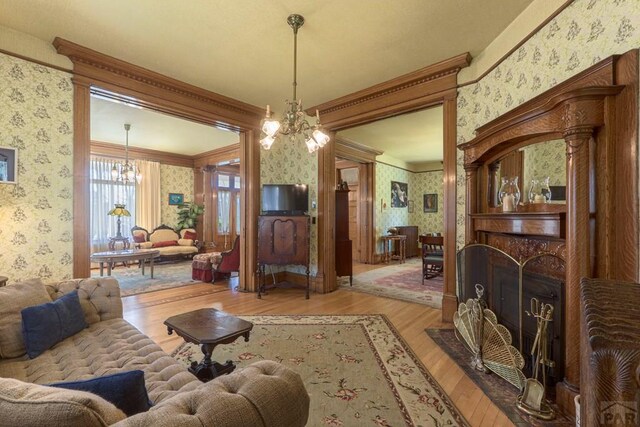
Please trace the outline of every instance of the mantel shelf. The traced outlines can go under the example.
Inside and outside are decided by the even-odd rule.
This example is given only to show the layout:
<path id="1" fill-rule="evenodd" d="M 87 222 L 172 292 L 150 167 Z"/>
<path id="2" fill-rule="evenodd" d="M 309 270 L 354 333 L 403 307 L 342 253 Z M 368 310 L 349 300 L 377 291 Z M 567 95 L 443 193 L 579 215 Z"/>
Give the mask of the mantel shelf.
<path id="1" fill-rule="evenodd" d="M 565 225 L 566 212 L 516 212 L 506 213 L 500 212 L 498 213 L 478 213 L 469 215 L 472 217 L 474 231 L 492 232 L 534 236 L 544 236 L 564 239 L 566 234 Z"/>

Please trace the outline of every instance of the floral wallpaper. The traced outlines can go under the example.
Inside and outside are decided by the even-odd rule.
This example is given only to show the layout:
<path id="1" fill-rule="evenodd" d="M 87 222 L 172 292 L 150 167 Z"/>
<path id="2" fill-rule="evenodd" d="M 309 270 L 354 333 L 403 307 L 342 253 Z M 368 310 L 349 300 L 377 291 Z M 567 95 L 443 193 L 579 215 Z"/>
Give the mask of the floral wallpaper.
<path id="1" fill-rule="evenodd" d="M 318 187 L 317 183 L 318 169 L 318 160 L 317 153 L 311 154 L 308 151 L 304 142 L 292 142 L 287 138 L 279 138 L 273 145 L 270 150 L 261 150 L 261 161 L 260 166 L 261 184 L 307 184 L 309 188 L 309 201 L 310 213 L 311 217 L 317 217 L 317 210 L 312 203 L 317 203 Z M 318 255 L 317 238 L 317 226 L 312 223 L 310 237 L 310 274 L 314 276 L 317 274 Z M 300 266 L 288 266 L 285 270 L 305 274 L 305 268 Z"/>
<path id="2" fill-rule="evenodd" d="M 457 103 L 457 136 L 459 144 L 473 139 L 475 129 L 607 57 L 640 47 L 640 3 L 636 0 L 576 0 L 479 82 L 460 88 Z M 458 152 L 457 224 L 457 241 L 460 248 L 464 243 L 464 201 L 465 192 L 462 153 Z"/>
<path id="3" fill-rule="evenodd" d="M 193 202 L 194 198 L 194 170 L 192 168 L 161 164 L 160 167 L 161 191 L 161 223 L 175 228 L 177 224 L 177 206 L 168 204 L 168 197 L 169 193 L 179 193 L 184 194 L 184 202 Z"/>
<path id="4" fill-rule="evenodd" d="M 406 183 L 408 184 L 408 199 L 415 201 L 417 193 L 411 184 L 410 180 L 412 172 L 382 163 L 377 162 L 375 169 L 375 190 L 374 209 L 375 235 L 378 237 L 387 234 L 387 231 L 390 227 L 402 225 L 414 225 L 409 223 L 409 215 L 407 207 L 397 208 L 391 208 L 391 181 Z M 383 253 L 382 241 L 377 238 L 376 253 Z"/>
<path id="5" fill-rule="evenodd" d="M 415 203 L 414 213 L 409 213 L 409 225 L 417 225 L 419 234 L 439 232 L 442 233 L 444 229 L 444 213 L 443 192 L 444 188 L 443 181 L 443 171 L 429 171 L 431 172 L 411 173 L 410 185 L 413 189 L 413 194 L 410 198 Z M 438 211 L 431 213 L 425 213 L 423 207 L 423 194 L 437 194 L 438 202 Z"/>
<path id="6" fill-rule="evenodd" d="M 0 145 L 18 149 L 18 181 L 16 185 L 0 183 L 0 275 L 7 276 L 10 282 L 35 277 L 51 280 L 67 279 L 72 277 L 73 269 L 73 158 L 72 154 L 73 104 L 73 90 L 70 74 L 12 57 L 0 53 Z"/>

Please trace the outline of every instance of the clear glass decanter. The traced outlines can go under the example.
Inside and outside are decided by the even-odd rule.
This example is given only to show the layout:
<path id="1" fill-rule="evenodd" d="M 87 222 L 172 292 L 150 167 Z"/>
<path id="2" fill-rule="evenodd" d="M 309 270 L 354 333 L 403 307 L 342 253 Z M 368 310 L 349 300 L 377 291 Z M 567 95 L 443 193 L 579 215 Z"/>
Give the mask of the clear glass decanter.
<path id="1" fill-rule="evenodd" d="M 518 185 L 518 176 L 514 177 L 501 177 L 501 186 L 498 195 L 499 203 L 502 207 L 503 212 L 512 212 L 516 211 L 518 204 L 520 200 L 520 191 Z"/>

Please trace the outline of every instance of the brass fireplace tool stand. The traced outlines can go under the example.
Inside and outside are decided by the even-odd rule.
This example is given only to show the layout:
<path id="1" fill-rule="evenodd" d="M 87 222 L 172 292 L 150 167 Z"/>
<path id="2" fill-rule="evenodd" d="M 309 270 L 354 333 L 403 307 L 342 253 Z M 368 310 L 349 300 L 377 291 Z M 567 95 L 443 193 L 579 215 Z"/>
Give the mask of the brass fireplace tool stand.
<path id="1" fill-rule="evenodd" d="M 546 371 L 548 367 L 553 367 L 555 363 L 548 358 L 548 342 L 547 327 L 553 316 L 553 305 L 541 303 L 536 298 L 532 298 L 531 303 L 531 312 L 527 312 L 528 316 L 532 316 L 536 319 L 537 325 L 537 330 L 531 352 L 533 365 L 533 377 L 526 380 L 522 394 L 518 396 L 516 404 L 519 410 L 534 417 L 544 420 L 551 420 L 555 418 L 555 412 L 545 397 L 546 383 Z M 539 371 L 541 371 L 542 383 L 538 380 Z"/>

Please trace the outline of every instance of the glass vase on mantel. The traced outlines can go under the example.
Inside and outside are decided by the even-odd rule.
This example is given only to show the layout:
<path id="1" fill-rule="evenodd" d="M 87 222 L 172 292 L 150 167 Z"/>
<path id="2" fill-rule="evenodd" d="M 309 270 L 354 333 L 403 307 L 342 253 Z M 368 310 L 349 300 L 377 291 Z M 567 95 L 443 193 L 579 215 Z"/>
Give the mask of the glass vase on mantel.
<path id="1" fill-rule="evenodd" d="M 541 204 L 550 202 L 551 198 L 551 192 L 549 184 L 549 177 L 546 177 L 542 179 L 533 179 L 531 182 L 531 186 L 529 192 L 529 203 L 534 204 Z"/>
<path id="2" fill-rule="evenodd" d="M 501 186 L 498 195 L 499 201 L 499 205 L 502 206 L 502 212 L 512 212 L 516 211 L 518 204 L 520 200 L 520 191 L 518 185 L 518 176 L 514 177 L 501 177 Z"/>

